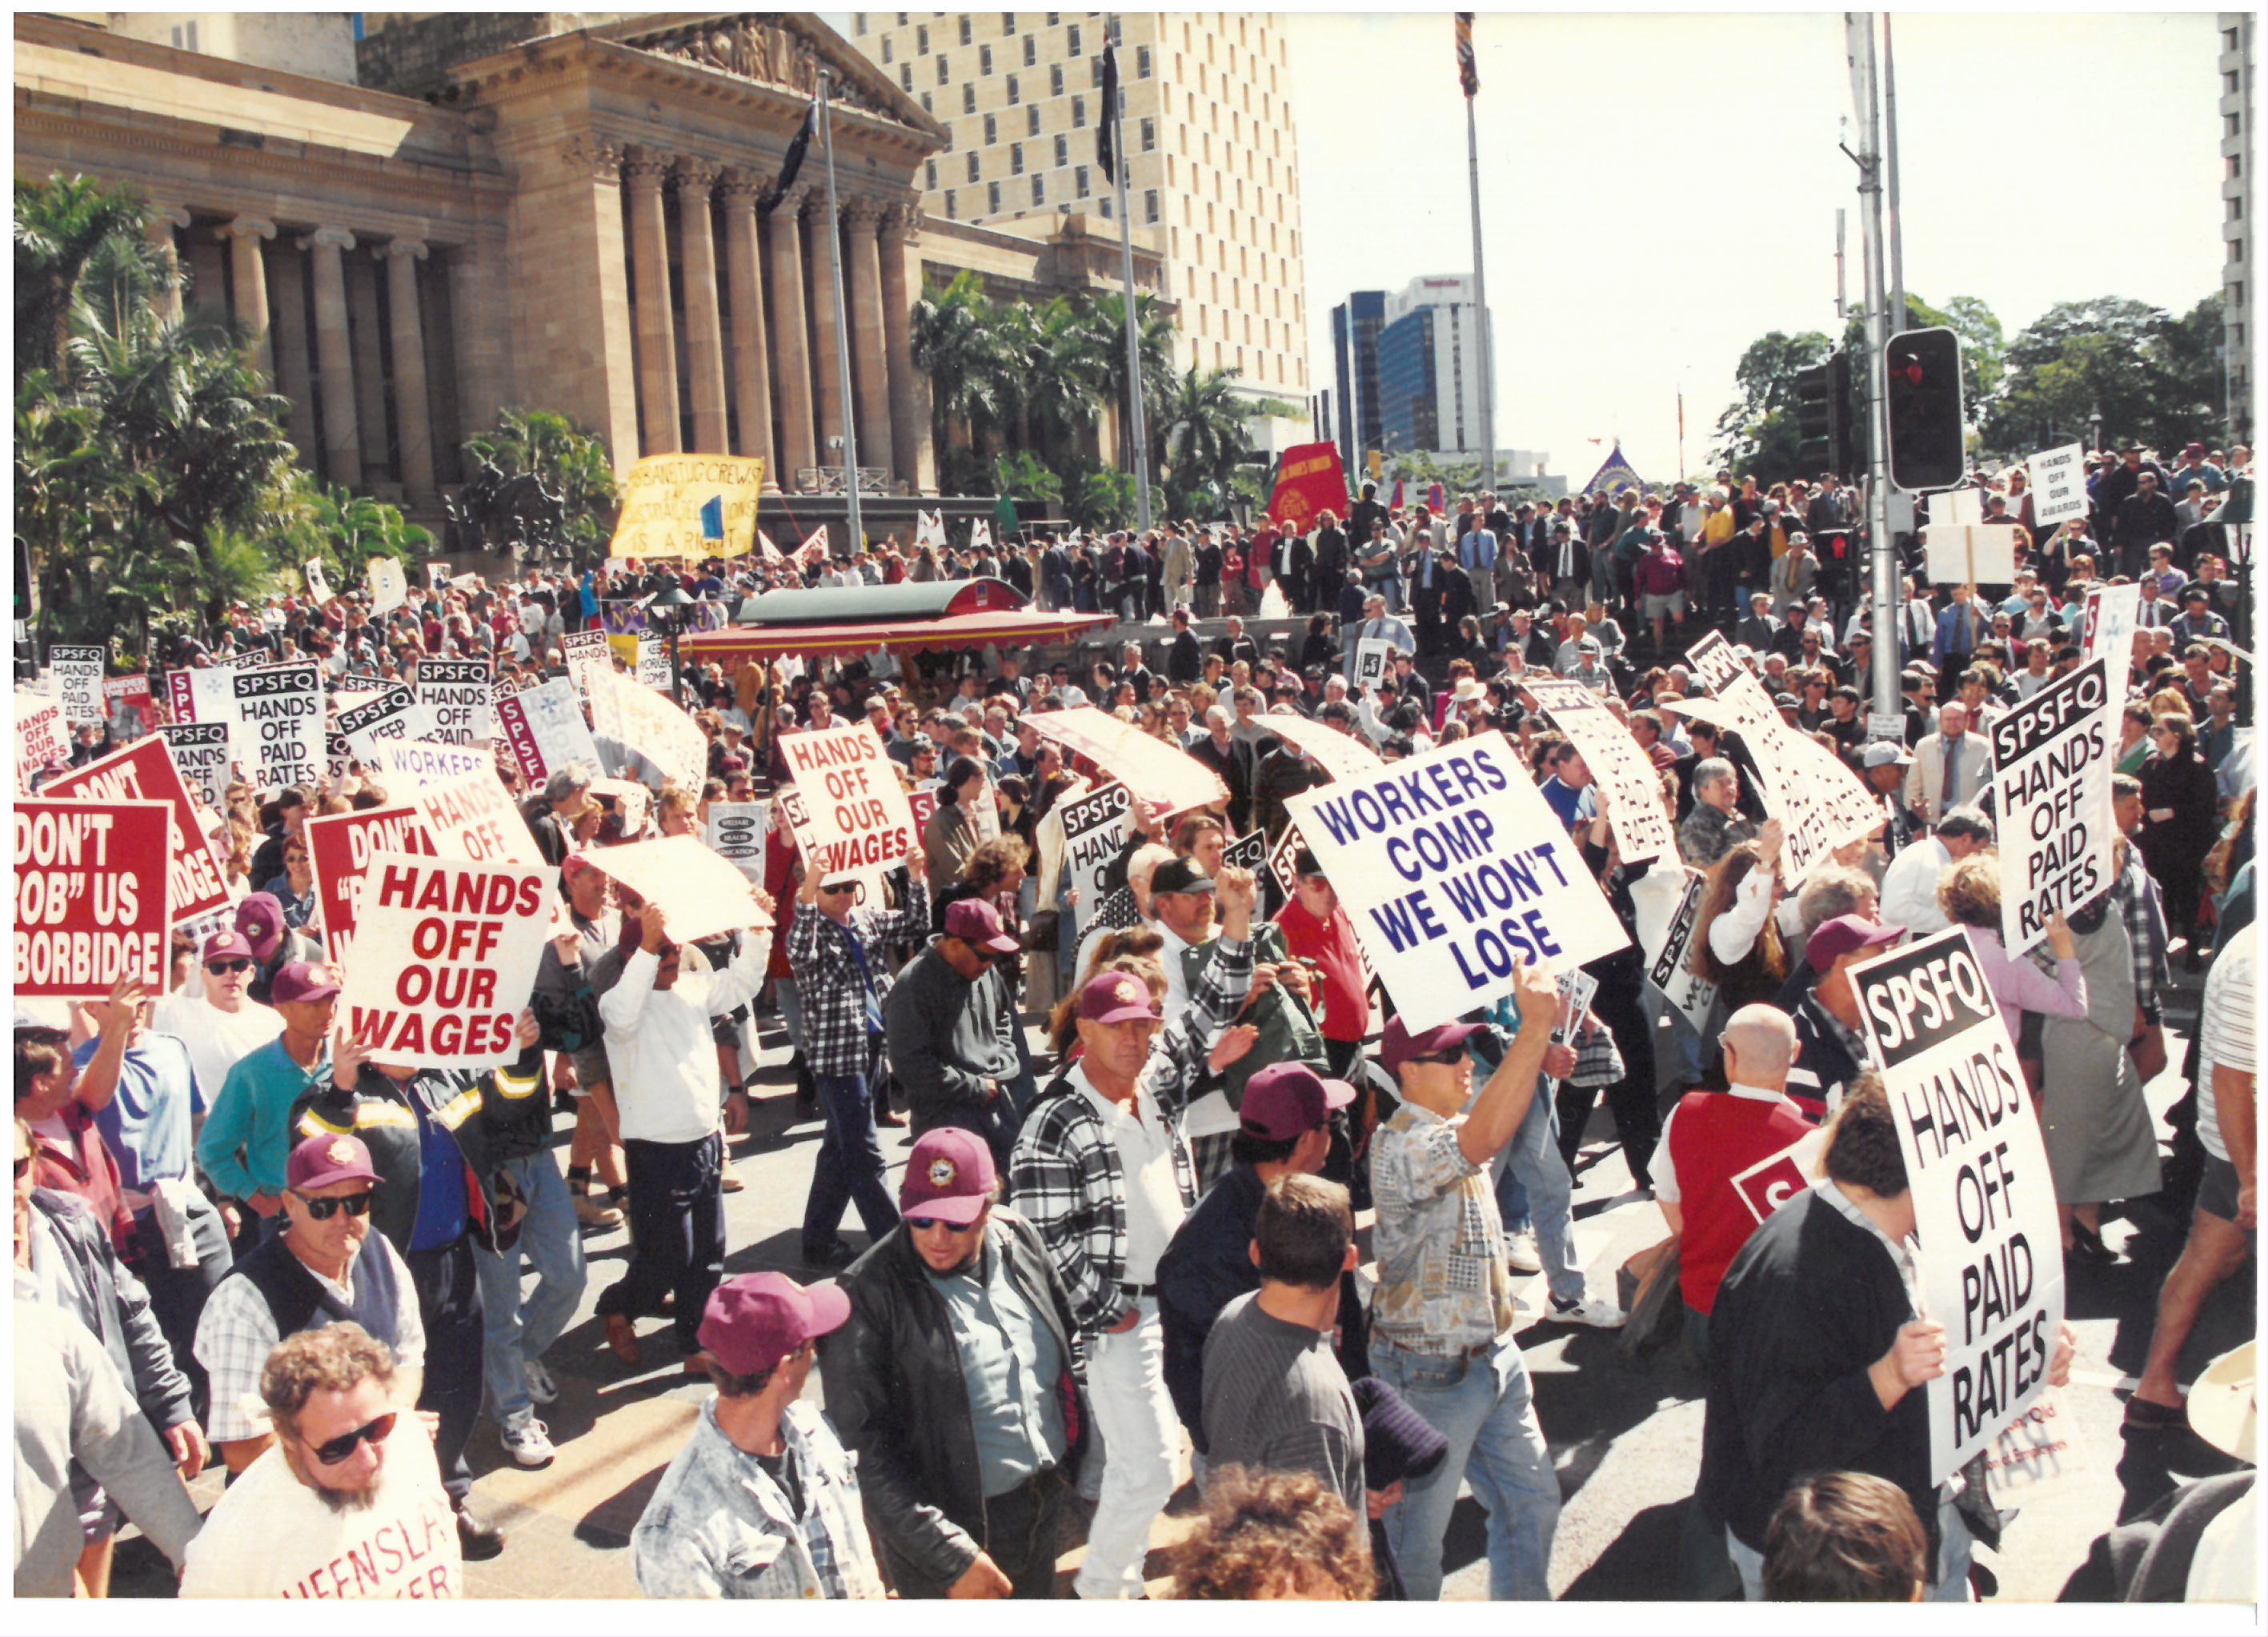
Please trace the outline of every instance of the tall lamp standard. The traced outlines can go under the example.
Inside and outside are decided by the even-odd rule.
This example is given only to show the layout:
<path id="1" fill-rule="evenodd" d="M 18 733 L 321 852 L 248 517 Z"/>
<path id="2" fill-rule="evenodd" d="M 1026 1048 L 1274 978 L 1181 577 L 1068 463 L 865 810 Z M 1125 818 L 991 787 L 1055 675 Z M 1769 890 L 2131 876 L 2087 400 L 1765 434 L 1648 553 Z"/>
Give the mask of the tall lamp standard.
<path id="1" fill-rule="evenodd" d="M 2099 407 L 2092 411 L 2088 418 L 2090 436 L 2090 451 L 2097 452 L 2101 451 L 2103 416 Z"/>
<path id="2" fill-rule="evenodd" d="M 682 679 L 679 663 L 679 638 L 694 601 L 674 578 L 652 598 L 646 607 L 650 622 L 659 618 L 667 639 L 670 664 L 673 701 L 682 709 Z"/>

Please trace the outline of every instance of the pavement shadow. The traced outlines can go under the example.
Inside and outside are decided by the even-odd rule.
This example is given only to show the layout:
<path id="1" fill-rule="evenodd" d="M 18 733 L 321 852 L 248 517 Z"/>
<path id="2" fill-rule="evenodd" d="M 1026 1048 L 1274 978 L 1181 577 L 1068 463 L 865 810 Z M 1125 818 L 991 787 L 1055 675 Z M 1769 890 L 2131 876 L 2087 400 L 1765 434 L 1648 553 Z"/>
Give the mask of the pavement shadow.
<path id="1" fill-rule="evenodd" d="M 1570 1582 L 1558 1597 L 1561 1601 L 1683 1601 L 1679 1580 L 1680 1546 L 1689 1503 L 1682 1499 L 1649 1507 L 1637 1513 L 1589 1567 Z"/>
<path id="2" fill-rule="evenodd" d="M 644 1513 L 668 1466 L 666 1462 L 648 1470 L 628 1485 L 592 1506 L 573 1525 L 573 1538 L 580 1543 L 608 1550 L 622 1550 L 629 1545 L 630 1535 Z"/>

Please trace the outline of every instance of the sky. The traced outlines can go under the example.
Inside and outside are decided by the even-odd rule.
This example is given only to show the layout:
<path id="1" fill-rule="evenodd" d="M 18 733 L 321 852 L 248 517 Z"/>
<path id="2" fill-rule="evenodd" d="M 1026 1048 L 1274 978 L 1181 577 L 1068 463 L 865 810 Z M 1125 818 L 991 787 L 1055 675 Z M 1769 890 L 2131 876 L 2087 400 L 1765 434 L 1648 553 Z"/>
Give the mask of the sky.
<path id="1" fill-rule="evenodd" d="M 1497 444 L 1550 452 L 1550 470 L 1580 484 L 1619 436 L 1627 458 L 1648 481 L 1676 474 L 1678 391 L 1685 396 L 1685 470 L 1701 467 L 1742 350 L 1767 331 L 1835 330 L 1835 209 L 1847 209 L 1847 287 L 1854 311 L 1863 293 L 1856 167 L 1837 148 L 1842 120 L 1854 116 L 1840 13 L 1580 15 L 1482 12 L 1476 20 L 1484 253 L 1497 351 Z M 2213 13 L 1896 14 L 1894 22 L 1906 289 L 1916 298 L 1977 296 L 1999 315 L 2009 339 L 2058 302 L 2117 294 L 2183 313 L 2219 288 L 2221 265 L 2217 46 Z M 1301 193 L 1312 384 L 1331 385 L 1330 310 L 1356 289 L 1396 290 L 1417 275 L 1470 271 L 1471 234 L 1464 108 L 1456 84 L 1450 13 L 1299 13 L 1288 35 Z"/>

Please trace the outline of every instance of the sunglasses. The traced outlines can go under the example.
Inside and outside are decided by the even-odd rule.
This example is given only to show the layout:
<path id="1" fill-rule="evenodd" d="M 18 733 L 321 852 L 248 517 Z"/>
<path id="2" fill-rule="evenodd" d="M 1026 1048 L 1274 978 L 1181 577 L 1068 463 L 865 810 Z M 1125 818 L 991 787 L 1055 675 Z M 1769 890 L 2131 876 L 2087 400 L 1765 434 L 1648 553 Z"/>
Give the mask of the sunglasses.
<path id="1" fill-rule="evenodd" d="M 1445 1053 L 1415 1056 L 1403 1060 L 1411 1063 L 1452 1066 L 1463 1060 L 1466 1053 L 1460 1048 Z"/>
<path id="2" fill-rule="evenodd" d="M 252 964 L 249 960 L 239 958 L 213 962 L 206 962 L 204 970 L 215 976 L 232 975 L 250 971 Z"/>
<path id="3" fill-rule="evenodd" d="M 823 885 L 820 890 L 822 894 L 832 896 L 849 895 L 856 892 L 857 883 Z"/>
<path id="4" fill-rule="evenodd" d="M 310 1216 L 315 1221 L 329 1221 L 342 1207 L 350 1217 L 364 1217 L 370 1212 L 372 1193 L 366 1191 L 360 1193 L 342 1197 L 319 1198 L 300 1197 Z"/>
<path id="5" fill-rule="evenodd" d="M 374 1446 L 385 1442 L 394 1430 L 398 1413 L 389 1412 L 359 1428 L 319 1445 L 311 1446 L 317 1461 L 326 1467 L 338 1465 L 352 1457 L 362 1443 L 367 1442 Z"/>
<path id="6" fill-rule="evenodd" d="M 932 1217 L 909 1217 L 904 1218 L 907 1226 L 916 1231 L 926 1231 L 941 1227 L 956 1237 L 967 1235 L 977 1225 L 974 1222 L 956 1223 Z"/>

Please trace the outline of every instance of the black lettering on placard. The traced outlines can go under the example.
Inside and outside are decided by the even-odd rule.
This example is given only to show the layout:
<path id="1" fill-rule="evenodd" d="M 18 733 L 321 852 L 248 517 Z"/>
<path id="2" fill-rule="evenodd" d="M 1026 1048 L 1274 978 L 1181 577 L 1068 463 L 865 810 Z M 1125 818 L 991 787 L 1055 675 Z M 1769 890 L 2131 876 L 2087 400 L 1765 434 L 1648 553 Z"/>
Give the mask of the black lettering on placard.
<path id="1" fill-rule="evenodd" d="M 2106 663 L 2098 657 L 2014 707 L 1992 724 L 1992 731 L 1996 766 L 2003 774 L 2031 752 L 2066 732 L 2081 719 L 2101 713 L 2109 700 Z"/>
<path id="2" fill-rule="evenodd" d="M 1666 994 L 1675 978 L 1678 964 L 1689 952 L 1691 936 L 1697 923 L 1707 877 L 1697 875 L 1690 879 L 1664 940 L 1661 953 L 1648 973 L 1651 981 Z"/>
<path id="3" fill-rule="evenodd" d="M 1853 969 L 1852 978 L 1866 1031 L 1887 1068 L 1897 1067 L 1978 1024 L 1998 1019 L 1998 1004 L 1961 929 L 1956 927 Z"/>
<path id="4" fill-rule="evenodd" d="M 232 681 L 236 698 L 241 701 L 278 697 L 320 696 L 321 686 L 319 673 L 313 666 L 284 665 L 237 672 Z"/>
<path id="5" fill-rule="evenodd" d="M 485 686 L 491 680 L 492 668 L 488 660 L 471 660 L 420 659 L 417 668 L 417 679 L 421 685 L 427 684 L 460 686 L 475 684 Z"/>
<path id="6" fill-rule="evenodd" d="M 1222 856 L 1223 866 L 1249 870 L 1257 871 L 1264 866 L 1266 859 L 1266 843 L 1263 833 L 1254 830 L 1238 837 L 1225 846 Z"/>
<path id="7" fill-rule="evenodd" d="M 405 686 L 389 686 L 373 698 L 340 712 L 337 720 L 340 731 L 349 735 L 357 734 L 411 707 L 415 702 L 415 695 Z"/>

